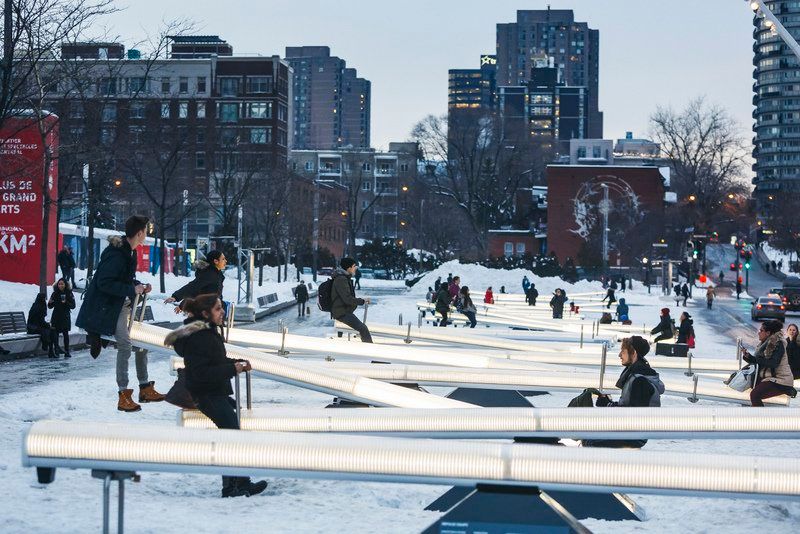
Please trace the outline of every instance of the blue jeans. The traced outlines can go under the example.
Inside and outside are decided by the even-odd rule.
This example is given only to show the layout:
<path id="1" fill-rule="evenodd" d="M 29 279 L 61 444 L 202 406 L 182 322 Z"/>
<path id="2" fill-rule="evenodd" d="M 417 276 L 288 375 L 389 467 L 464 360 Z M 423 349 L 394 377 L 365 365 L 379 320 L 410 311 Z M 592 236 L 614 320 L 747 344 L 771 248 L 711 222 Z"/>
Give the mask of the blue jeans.
<path id="1" fill-rule="evenodd" d="M 461 313 L 467 317 L 470 322 L 470 328 L 475 328 L 476 324 L 477 324 L 475 312 L 469 311 L 464 311 Z"/>

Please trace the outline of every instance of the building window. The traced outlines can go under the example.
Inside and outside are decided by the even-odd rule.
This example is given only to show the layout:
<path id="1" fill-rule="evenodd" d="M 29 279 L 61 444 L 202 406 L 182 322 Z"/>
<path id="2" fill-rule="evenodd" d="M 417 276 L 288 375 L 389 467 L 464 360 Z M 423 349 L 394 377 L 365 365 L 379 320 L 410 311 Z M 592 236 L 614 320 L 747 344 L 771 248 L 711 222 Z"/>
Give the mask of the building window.
<path id="1" fill-rule="evenodd" d="M 81 119 L 85 118 L 84 108 L 82 103 L 78 102 L 71 102 L 69 106 L 69 117 L 72 119 Z"/>
<path id="2" fill-rule="evenodd" d="M 142 126 L 130 126 L 130 140 L 131 144 L 139 144 L 143 142 L 145 133 L 145 128 Z"/>
<path id="3" fill-rule="evenodd" d="M 602 147 L 600 146 L 593 146 L 593 158 L 601 158 L 602 156 Z"/>
<path id="4" fill-rule="evenodd" d="M 206 116 L 206 104 L 203 102 L 198 102 L 197 105 L 197 118 L 205 118 Z"/>
<path id="5" fill-rule="evenodd" d="M 278 135 L 277 144 L 280 146 L 286 146 L 288 141 L 287 131 L 279 129 L 278 131 Z"/>
<path id="6" fill-rule="evenodd" d="M 131 119 L 144 119 L 145 117 L 146 105 L 142 102 L 135 102 L 131 103 L 129 117 Z"/>
<path id="7" fill-rule="evenodd" d="M 201 152 L 197 152 L 196 155 L 195 168 L 198 169 L 204 169 L 205 167 L 205 153 Z"/>
<path id="8" fill-rule="evenodd" d="M 271 92 L 272 88 L 272 78 L 268 76 L 263 77 L 247 77 L 247 87 L 248 93 L 267 93 Z"/>
<path id="9" fill-rule="evenodd" d="M 128 89 L 129 93 L 134 94 L 141 92 L 146 92 L 147 79 L 144 77 L 133 77 L 128 79 Z"/>
<path id="10" fill-rule="evenodd" d="M 97 90 L 98 94 L 106 96 L 113 95 L 117 95 L 117 79 L 112 77 L 110 78 L 100 78 L 97 83 Z"/>
<path id="11" fill-rule="evenodd" d="M 513 256 L 514 248 L 514 244 L 510 242 L 505 242 L 504 245 L 504 255 L 507 257 Z"/>
<path id="12" fill-rule="evenodd" d="M 170 117 L 170 102 L 166 101 L 168 102 L 162 102 L 161 105 L 161 118 L 164 119 L 169 119 Z"/>
<path id="13" fill-rule="evenodd" d="M 221 122 L 237 122 L 239 113 L 239 103 L 220 103 L 218 116 Z"/>
<path id="14" fill-rule="evenodd" d="M 229 96 L 238 96 L 239 92 L 239 78 L 220 78 L 220 93 L 222 97 Z"/>
<path id="15" fill-rule="evenodd" d="M 371 191 L 372 187 L 372 185 L 371 181 L 367 180 L 367 181 L 362 182 L 362 191 L 369 192 L 367 191 Z"/>
<path id="16" fill-rule="evenodd" d="M 271 102 L 251 102 L 247 104 L 247 117 L 255 119 L 267 119 L 271 118 Z"/>
<path id="17" fill-rule="evenodd" d="M 369 201 L 367 200 L 362 200 L 361 206 L 362 210 L 363 210 L 367 209 L 369 205 Z"/>
<path id="18" fill-rule="evenodd" d="M 362 170 L 365 171 L 370 171 L 371 169 L 371 163 L 367 162 L 364 162 L 362 165 Z"/>
<path id="19" fill-rule="evenodd" d="M 586 158 L 587 151 L 586 147 L 579 147 L 577 150 L 577 157 L 580 158 Z"/>
<path id="20" fill-rule="evenodd" d="M 232 128 L 222 128 L 220 136 L 220 141 L 223 146 L 229 146 L 237 144 L 239 139 L 238 138 L 237 130 Z"/>
<path id="21" fill-rule="evenodd" d="M 266 144 L 270 142 L 270 129 L 266 128 L 252 128 L 250 131 L 250 142 L 253 144 Z"/>
<path id="22" fill-rule="evenodd" d="M 188 102 L 180 102 L 179 105 L 179 113 L 178 117 L 182 119 L 186 119 L 188 116 Z"/>
<path id="23" fill-rule="evenodd" d="M 180 94 L 184 94 L 188 93 L 188 78 L 186 77 L 180 77 L 179 80 L 179 92 Z"/>
<path id="24" fill-rule="evenodd" d="M 288 114 L 288 110 L 286 105 L 284 104 L 279 104 L 278 107 L 278 120 L 285 122 L 286 122 Z"/>
<path id="25" fill-rule="evenodd" d="M 205 130 L 198 128 L 196 132 L 196 143 L 199 144 L 204 144 L 205 142 Z"/>
<path id="26" fill-rule="evenodd" d="M 116 104 L 105 104 L 102 109 L 102 122 L 115 122 L 117 117 L 117 113 Z"/>
<path id="27" fill-rule="evenodd" d="M 113 143 L 115 134 L 115 129 L 110 127 L 101 128 L 101 133 L 100 140 L 102 145 L 107 146 L 111 145 Z"/>
<path id="28" fill-rule="evenodd" d="M 313 162 L 309 161 L 308 160 L 305 164 L 305 170 L 309 172 L 313 171 L 314 169 L 314 167 Z"/>
<path id="29" fill-rule="evenodd" d="M 399 166 L 399 168 L 401 172 L 408 172 L 409 167 L 407 163 L 401 163 Z"/>
<path id="30" fill-rule="evenodd" d="M 517 255 L 524 255 L 526 247 L 525 248 L 525 243 L 516 243 L 516 251 Z"/>
<path id="31" fill-rule="evenodd" d="M 170 78 L 166 77 L 162 77 L 164 78 L 161 78 L 161 93 L 164 94 L 169 94 L 171 90 L 170 82 Z"/>

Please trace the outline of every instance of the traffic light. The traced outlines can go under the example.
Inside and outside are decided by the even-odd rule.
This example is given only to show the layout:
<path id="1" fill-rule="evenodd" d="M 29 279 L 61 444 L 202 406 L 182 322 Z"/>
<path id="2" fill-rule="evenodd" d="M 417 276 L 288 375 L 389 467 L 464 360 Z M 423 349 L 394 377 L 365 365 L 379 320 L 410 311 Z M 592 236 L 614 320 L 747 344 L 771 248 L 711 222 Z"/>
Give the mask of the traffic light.
<path id="1" fill-rule="evenodd" d="M 749 261 L 747 261 L 744 265 L 745 269 L 748 270 L 750 269 L 751 265 Z"/>

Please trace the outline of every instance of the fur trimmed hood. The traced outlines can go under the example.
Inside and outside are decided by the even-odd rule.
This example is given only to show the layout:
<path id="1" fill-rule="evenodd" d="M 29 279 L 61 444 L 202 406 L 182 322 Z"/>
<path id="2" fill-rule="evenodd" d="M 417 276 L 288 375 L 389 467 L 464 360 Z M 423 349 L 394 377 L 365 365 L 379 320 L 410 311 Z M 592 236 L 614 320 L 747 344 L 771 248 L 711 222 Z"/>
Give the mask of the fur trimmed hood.
<path id="1" fill-rule="evenodd" d="M 205 321 L 197 320 L 188 323 L 174 330 L 167 335 L 164 342 L 166 347 L 173 347 L 178 340 L 189 336 L 205 329 L 211 329 L 211 325 Z"/>
<path id="2" fill-rule="evenodd" d="M 122 247 L 123 244 L 126 238 L 122 235 L 112 235 L 107 237 L 107 240 L 110 245 L 116 247 Z"/>
<path id="3" fill-rule="evenodd" d="M 197 259 L 193 264 L 194 269 L 197 271 L 203 270 L 207 269 L 210 265 L 207 261 L 201 259 Z"/>

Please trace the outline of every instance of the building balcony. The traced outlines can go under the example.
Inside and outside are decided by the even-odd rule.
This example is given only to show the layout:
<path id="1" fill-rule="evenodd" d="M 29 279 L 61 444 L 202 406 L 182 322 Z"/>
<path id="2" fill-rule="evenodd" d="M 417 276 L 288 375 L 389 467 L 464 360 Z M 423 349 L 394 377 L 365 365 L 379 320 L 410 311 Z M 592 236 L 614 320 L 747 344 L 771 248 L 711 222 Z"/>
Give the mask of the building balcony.
<path id="1" fill-rule="evenodd" d="M 324 169 L 320 169 L 319 171 L 319 175 L 322 176 L 341 176 L 341 169 L 339 168 L 328 168 Z"/>
<path id="2" fill-rule="evenodd" d="M 376 192 L 383 196 L 397 196 L 398 194 L 398 189 L 396 188 L 385 188 Z"/>

